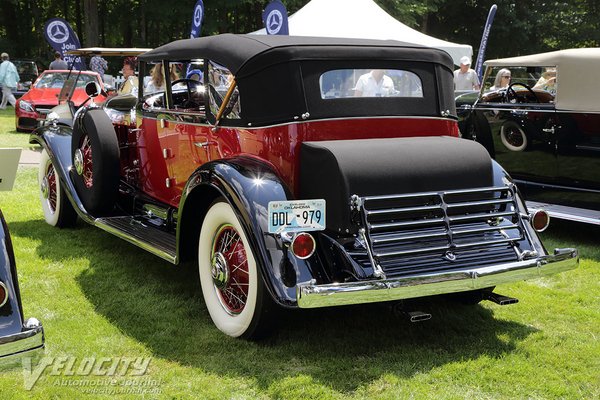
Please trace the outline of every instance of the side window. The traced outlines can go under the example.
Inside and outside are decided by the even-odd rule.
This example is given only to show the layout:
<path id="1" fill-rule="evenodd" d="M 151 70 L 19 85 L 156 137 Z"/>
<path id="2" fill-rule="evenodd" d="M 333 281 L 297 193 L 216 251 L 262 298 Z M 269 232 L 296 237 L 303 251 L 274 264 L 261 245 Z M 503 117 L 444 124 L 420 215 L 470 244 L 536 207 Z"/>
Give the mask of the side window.
<path id="1" fill-rule="evenodd" d="M 207 82 L 209 93 L 209 105 L 211 113 L 216 117 L 228 92 L 235 83 L 233 74 L 226 68 L 214 62 L 210 62 L 208 66 L 208 77 Z M 233 90 L 228 103 L 225 108 L 222 118 L 227 119 L 239 119 L 241 110 L 240 107 L 239 92 L 236 84 Z"/>
<path id="2" fill-rule="evenodd" d="M 165 94 L 165 80 L 162 63 L 155 64 L 148 64 L 146 68 L 147 75 L 143 77 L 143 96 L 144 100 L 143 104 L 143 108 L 148 110 L 155 109 L 163 109 L 166 107 Z"/>

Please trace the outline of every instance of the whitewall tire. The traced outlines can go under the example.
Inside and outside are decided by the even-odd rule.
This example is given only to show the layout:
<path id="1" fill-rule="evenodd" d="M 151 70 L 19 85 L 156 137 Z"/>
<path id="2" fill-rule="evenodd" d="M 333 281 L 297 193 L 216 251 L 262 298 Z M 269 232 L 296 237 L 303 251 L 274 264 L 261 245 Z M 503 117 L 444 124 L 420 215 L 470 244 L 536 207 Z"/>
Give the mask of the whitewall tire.
<path id="1" fill-rule="evenodd" d="M 257 265 L 256 259 L 243 228 L 231 206 L 226 201 L 216 201 L 209 209 L 204 219 L 199 237 L 198 256 L 199 276 L 205 303 L 211 318 L 217 328 L 227 335 L 234 337 L 255 338 L 265 329 L 265 318 L 267 302 L 261 274 Z"/>
<path id="2" fill-rule="evenodd" d="M 45 220 L 49 225 L 57 227 L 66 227 L 75 225 L 77 215 L 66 197 L 61 181 L 51 160 L 45 148 L 41 155 L 38 174 L 38 187 L 41 204 Z"/>

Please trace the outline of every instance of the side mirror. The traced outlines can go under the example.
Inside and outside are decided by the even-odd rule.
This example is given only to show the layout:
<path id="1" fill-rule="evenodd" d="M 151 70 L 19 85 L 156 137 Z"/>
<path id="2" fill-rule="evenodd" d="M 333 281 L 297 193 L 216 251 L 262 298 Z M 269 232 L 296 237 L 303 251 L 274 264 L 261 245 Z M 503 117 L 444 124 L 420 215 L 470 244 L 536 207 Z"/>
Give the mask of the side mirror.
<path id="1" fill-rule="evenodd" d="M 85 91 L 88 96 L 90 97 L 94 97 L 98 96 L 101 92 L 101 89 L 99 85 L 95 82 L 88 82 L 85 87 Z"/>

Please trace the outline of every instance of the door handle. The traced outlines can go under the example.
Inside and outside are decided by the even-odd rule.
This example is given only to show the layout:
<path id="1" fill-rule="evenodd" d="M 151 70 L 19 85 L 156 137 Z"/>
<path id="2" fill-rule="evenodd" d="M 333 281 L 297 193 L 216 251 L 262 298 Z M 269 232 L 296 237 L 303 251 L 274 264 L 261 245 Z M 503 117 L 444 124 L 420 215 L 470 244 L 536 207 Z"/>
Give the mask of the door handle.
<path id="1" fill-rule="evenodd" d="M 550 128 L 543 128 L 542 131 L 546 133 L 554 134 L 555 132 L 555 127 L 553 126 Z"/>

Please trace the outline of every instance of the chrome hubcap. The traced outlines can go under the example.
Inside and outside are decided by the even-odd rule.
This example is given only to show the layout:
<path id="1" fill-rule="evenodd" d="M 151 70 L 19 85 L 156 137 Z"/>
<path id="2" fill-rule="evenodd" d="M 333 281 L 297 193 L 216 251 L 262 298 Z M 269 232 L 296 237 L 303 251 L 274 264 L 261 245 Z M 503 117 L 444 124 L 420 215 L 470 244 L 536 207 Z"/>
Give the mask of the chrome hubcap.
<path id="1" fill-rule="evenodd" d="M 220 289 L 224 289 L 227 285 L 228 280 L 229 282 L 229 270 L 226 258 L 221 252 L 218 252 L 213 255 L 211 262 L 211 273 L 213 280 L 214 285 Z"/>
<path id="2" fill-rule="evenodd" d="M 83 154 L 81 150 L 82 149 L 77 149 L 74 154 L 74 164 L 77 174 L 81 176 L 83 173 Z"/>
<path id="3" fill-rule="evenodd" d="M 48 200 L 49 196 L 49 185 L 48 178 L 45 176 L 42 180 L 40 186 L 41 193 L 44 199 L 47 200 Z"/>

